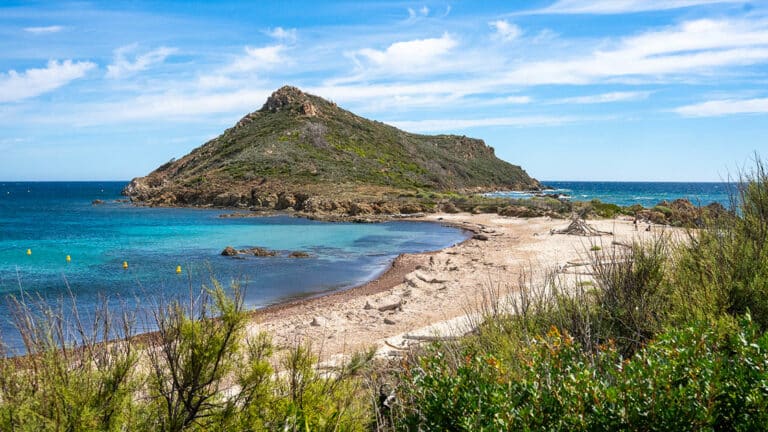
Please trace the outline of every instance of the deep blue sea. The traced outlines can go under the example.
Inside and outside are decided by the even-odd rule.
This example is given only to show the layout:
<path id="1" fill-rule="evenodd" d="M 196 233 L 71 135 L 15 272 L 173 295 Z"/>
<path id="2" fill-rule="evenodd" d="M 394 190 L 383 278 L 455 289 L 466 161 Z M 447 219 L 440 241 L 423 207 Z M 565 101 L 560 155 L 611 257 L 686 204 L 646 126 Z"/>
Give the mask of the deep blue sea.
<path id="1" fill-rule="evenodd" d="M 112 306 L 133 309 L 152 306 L 157 299 L 189 294 L 214 277 L 225 284 L 235 279 L 246 289 L 245 304 L 252 309 L 291 299 L 359 285 L 383 271 L 399 253 L 436 250 L 462 241 L 467 234 L 459 230 L 435 224 L 408 222 L 391 222 L 376 224 L 324 223 L 286 216 L 251 218 L 219 218 L 224 210 L 179 209 L 138 207 L 116 201 L 125 182 L 62 182 L 0 183 L 0 334 L 13 348 L 19 348 L 6 298 L 10 294 L 18 296 L 22 291 L 52 303 L 69 298 L 70 291 L 74 294 L 81 314 L 86 317 L 105 296 Z M 220 252 L 228 245 L 238 248 L 259 246 L 282 252 L 276 257 L 236 259 L 221 256 Z M 297 250 L 310 252 L 311 258 L 288 258 L 286 253 Z M 93 199 L 103 200 L 106 204 L 92 205 Z M 177 265 L 182 267 L 182 274 L 176 274 Z M 125 260 L 128 264 L 127 271 L 121 266 Z"/>
<path id="2" fill-rule="evenodd" d="M 727 208 L 730 206 L 729 193 L 732 185 L 725 183 L 646 182 L 585 182 L 563 181 L 541 181 L 552 189 L 546 193 L 567 195 L 573 201 L 590 201 L 594 199 L 623 206 L 628 206 L 639 203 L 645 207 L 652 207 L 664 200 L 671 201 L 678 198 L 686 198 L 696 205 L 705 205 L 715 202 L 722 204 Z M 489 195 L 514 198 L 523 198 L 530 197 L 531 193 L 523 192 L 498 192 Z"/>

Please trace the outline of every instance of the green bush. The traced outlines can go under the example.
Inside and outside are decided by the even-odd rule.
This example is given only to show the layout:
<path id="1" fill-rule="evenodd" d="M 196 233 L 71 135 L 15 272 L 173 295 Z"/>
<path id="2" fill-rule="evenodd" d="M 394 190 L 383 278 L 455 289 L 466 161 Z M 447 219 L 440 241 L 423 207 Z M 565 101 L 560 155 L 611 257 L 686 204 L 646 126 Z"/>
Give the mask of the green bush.
<path id="1" fill-rule="evenodd" d="M 595 199 L 590 202 L 590 206 L 595 214 L 600 217 L 607 218 L 613 218 L 620 214 L 623 214 L 622 208 L 615 204 L 608 203 L 604 203 L 597 199 Z"/>
<path id="2" fill-rule="evenodd" d="M 369 394 L 361 373 L 370 364 L 372 353 L 359 354 L 344 366 L 320 371 L 309 346 L 300 345 L 276 357 L 269 337 L 264 334 L 247 335 L 245 329 L 248 317 L 236 286 L 229 294 L 215 281 L 211 289 L 204 289 L 189 305 L 174 301 L 155 309 L 156 333 L 130 341 L 100 342 L 110 337 L 131 339 L 134 319 L 115 320 L 106 308 L 98 312 L 92 327 L 83 325 L 75 308 L 72 314 L 43 305 L 29 305 L 22 299 L 16 301 L 16 322 L 30 356 L 0 359 L 0 430 L 6 431 L 268 431 L 277 430 L 350 431 L 367 430 L 373 420 Z M 276 369 L 272 364 L 274 358 L 283 358 Z M 80 340 L 79 346 L 73 345 L 73 333 Z M 121 327 L 113 328 L 113 322 L 123 322 Z"/>
<path id="3" fill-rule="evenodd" d="M 768 329 L 768 174 L 763 164 L 758 161 L 754 171 L 740 180 L 737 194 L 731 199 L 737 205 L 731 215 L 721 214 L 707 221 L 704 229 L 692 233 L 686 246 L 682 248 L 678 256 L 674 281 L 691 299 L 696 307 L 691 312 L 696 316 L 728 313 L 736 315 L 750 311 L 755 321 L 764 329 Z"/>
<path id="4" fill-rule="evenodd" d="M 567 334 L 563 334 L 554 327 L 510 358 L 503 360 L 491 353 L 466 350 L 453 359 L 438 347 L 429 350 L 406 369 L 402 376 L 401 397 L 395 428 L 405 430 L 550 430 L 554 431 L 619 430 L 675 431 L 696 430 L 760 430 L 768 421 L 768 337 L 746 316 L 737 323 L 728 320 L 701 322 L 689 327 L 666 331 L 630 358 L 624 359 L 612 343 L 603 344 L 596 353 L 589 355 Z"/>

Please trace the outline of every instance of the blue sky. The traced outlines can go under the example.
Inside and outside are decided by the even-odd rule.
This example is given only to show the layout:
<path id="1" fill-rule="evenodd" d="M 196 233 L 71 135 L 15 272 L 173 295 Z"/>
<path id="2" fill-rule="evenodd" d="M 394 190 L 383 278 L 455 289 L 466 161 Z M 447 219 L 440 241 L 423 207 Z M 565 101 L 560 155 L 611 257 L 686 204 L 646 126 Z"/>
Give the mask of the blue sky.
<path id="1" fill-rule="evenodd" d="M 245 114 L 260 108 L 269 93 L 288 83 L 333 101 L 358 114 L 419 133 L 451 133 L 482 138 L 504 159 L 523 166 L 531 175 L 544 180 L 717 181 L 747 165 L 756 151 L 768 158 L 768 1 L 664 0 L 386 1 L 259 1 L 223 2 L 142 1 L 120 2 L 0 2 L 0 180 L 123 180 L 142 175 L 174 157 L 180 157 L 231 126 Z"/>

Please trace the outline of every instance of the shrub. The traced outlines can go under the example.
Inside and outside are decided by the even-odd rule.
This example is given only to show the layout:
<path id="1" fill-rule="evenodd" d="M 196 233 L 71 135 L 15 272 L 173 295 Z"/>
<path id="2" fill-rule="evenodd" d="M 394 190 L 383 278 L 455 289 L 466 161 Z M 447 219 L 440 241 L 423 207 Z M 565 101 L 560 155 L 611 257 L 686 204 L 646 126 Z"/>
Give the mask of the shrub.
<path id="1" fill-rule="evenodd" d="M 132 318 L 126 315 L 115 317 L 109 311 L 105 302 L 97 309 L 88 326 L 75 309 L 67 312 L 62 302 L 55 308 L 41 301 L 30 303 L 31 299 L 24 296 L 10 300 L 14 309 L 14 323 L 19 330 L 27 352 L 27 356 L 0 360 L 0 430 L 82 430 L 105 431 L 136 427 L 136 422 L 131 413 L 135 406 L 134 396 L 140 382 L 136 372 L 137 352 L 131 344 L 104 344 L 99 342 L 108 337 L 128 338 L 132 336 Z"/>
<path id="2" fill-rule="evenodd" d="M 664 324 L 668 311 L 672 306 L 669 302 L 669 286 L 665 281 L 669 245 L 667 237 L 659 236 L 646 243 L 636 243 L 629 249 L 612 249 L 613 253 L 592 256 L 592 264 L 595 274 L 598 320 L 602 329 L 601 340 L 614 339 L 625 356 L 630 355 L 658 332 Z"/>
<path id="3" fill-rule="evenodd" d="M 630 429 L 635 430 L 759 430 L 768 419 L 768 339 L 746 316 L 737 323 L 731 321 L 701 322 L 689 327 L 663 332 L 658 338 L 629 358 L 623 358 L 612 343 L 602 344 L 596 354 L 590 356 L 567 334 L 554 327 L 534 340 L 508 360 L 502 360 L 492 353 L 466 350 L 457 362 L 437 346 L 417 357 L 403 373 L 396 428 L 411 430 L 545 430 L 562 431 Z"/>
<path id="4" fill-rule="evenodd" d="M 715 218 L 707 219 L 705 229 L 690 234 L 688 244 L 679 254 L 674 283 L 681 287 L 694 301 L 698 298 L 704 300 L 696 303 L 698 308 L 691 312 L 695 315 L 707 314 L 714 315 L 724 312 L 736 315 L 751 311 L 753 317 L 764 329 L 768 328 L 768 174 L 763 164 L 759 160 L 753 172 L 742 177 L 738 183 L 738 189 L 732 198 L 733 210 L 731 215 L 718 214 Z"/>
<path id="5" fill-rule="evenodd" d="M 371 362 L 372 352 L 356 355 L 351 361 L 336 368 L 319 369 L 318 361 L 308 346 L 301 345 L 287 351 L 278 371 L 272 367 L 273 348 L 269 337 L 262 333 L 246 336 L 245 326 L 247 315 L 237 288 L 228 294 L 215 280 L 211 289 L 205 289 L 188 304 L 173 301 L 156 309 L 153 315 L 158 332 L 132 340 L 134 319 L 130 317 L 114 318 L 105 307 L 98 311 L 90 326 L 86 326 L 74 308 L 70 311 L 45 305 L 30 305 L 23 299 L 16 300 L 16 324 L 26 344 L 28 356 L 0 359 L 0 430 L 43 431 L 177 431 L 366 430 L 372 421 L 372 412 L 362 373 Z"/>
<path id="6" fill-rule="evenodd" d="M 591 209 L 597 216 L 605 218 L 613 218 L 618 215 L 623 213 L 621 207 L 615 204 L 608 203 L 604 203 L 597 199 L 594 199 L 588 204 Z"/>

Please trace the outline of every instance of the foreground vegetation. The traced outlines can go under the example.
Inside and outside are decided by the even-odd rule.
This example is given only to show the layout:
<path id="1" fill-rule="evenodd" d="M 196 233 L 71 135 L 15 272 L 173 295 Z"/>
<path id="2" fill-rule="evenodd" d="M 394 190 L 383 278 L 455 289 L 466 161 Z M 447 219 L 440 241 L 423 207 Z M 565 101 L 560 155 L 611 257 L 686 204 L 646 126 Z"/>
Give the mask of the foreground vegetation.
<path id="1" fill-rule="evenodd" d="M 306 344 L 277 354 L 267 335 L 249 333 L 238 289 L 228 291 L 215 283 L 192 302 L 157 305 L 152 321 L 159 331 L 150 337 L 133 335 L 136 317 L 110 315 L 105 307 L 92 319 L 80 319 L 75 311 L 53 310 L 21 298 L 16 300 L 16 324 L 31 355 L 0 361 L 0 430 L 108 431 L 287 430 L 644 430 L 762 430 L 768 419 L 768 174 L 759 162 L 754 171 L 740 182 L 739 207 L 730 212 L 701 213 L 703 229 L 692 231 L 683 243 L 661 236 L 648 243 L 612 248 L 588 248 L 595 275 L 575 282 L 548 275 L 542 284 L 523 281 L 510 289 L 511 297 L 495 290 L 475 331 L 458 341 L 442 342 L 412 351 L 405 358 L 391 363 L 373 360 L 371 353 L 358 354 L 348 364 L 333 368 L 322 367 Z M 107 337 L 129 339 L 132 343 L 98 343 Z M 78 349 L 71 346 L 73 339 L 83 342 Z"/>
<path id="2" fill-rule="evenodd" d="M 703 220 L 704 229 L 690 232 L 687 241 L 674 243 L 665 237 L 605 253 L 594 247 L 589 250 L 595 277 L 566 285 L 553 278 L 545 287 L 521 283 L 511 297 L 493 302 L 477 332 L 456 343 L 443 343 L 412 354 L 397 375 L 400 402 L 390 416 L 395 429 L 406 430 L 745 430 L 763 430 L 768 422 L 768 216 L 768 175 L 760 162 L 753 173 L 739 183 L 738 209 Z"/>
<path id="3" fill-rule="evenodd" d="M 178 301 L 156 307 L 153 319 L 159 331 L 147 337 L 132 337 L 133 321 L 129 316 L 113 317 L 103 307 L 89 325 L 76 314 L 16 300 L 16 321 L 30 355 L 8 359 L 0 363 L 0 431 L 176 431 L 364 430 L 370 419 L 368 393 L 359 374 L 370 363 L 371 353 L 357 355 L 345 366 L 321 372 L 310 346 L 302 345 L 279 355 L 274 366 L 273 346 L 266 334 L 246 335 L 247 316 L 237 289 L 229 294 L 215 282 L 212 288 L 203 290 L 200 297 L 186 305 Z M 99 343 L 108 336 L 131 339 L 131 343 Z M 77 349 L 68 343 L 73 337 L 84 342 Z"/>

